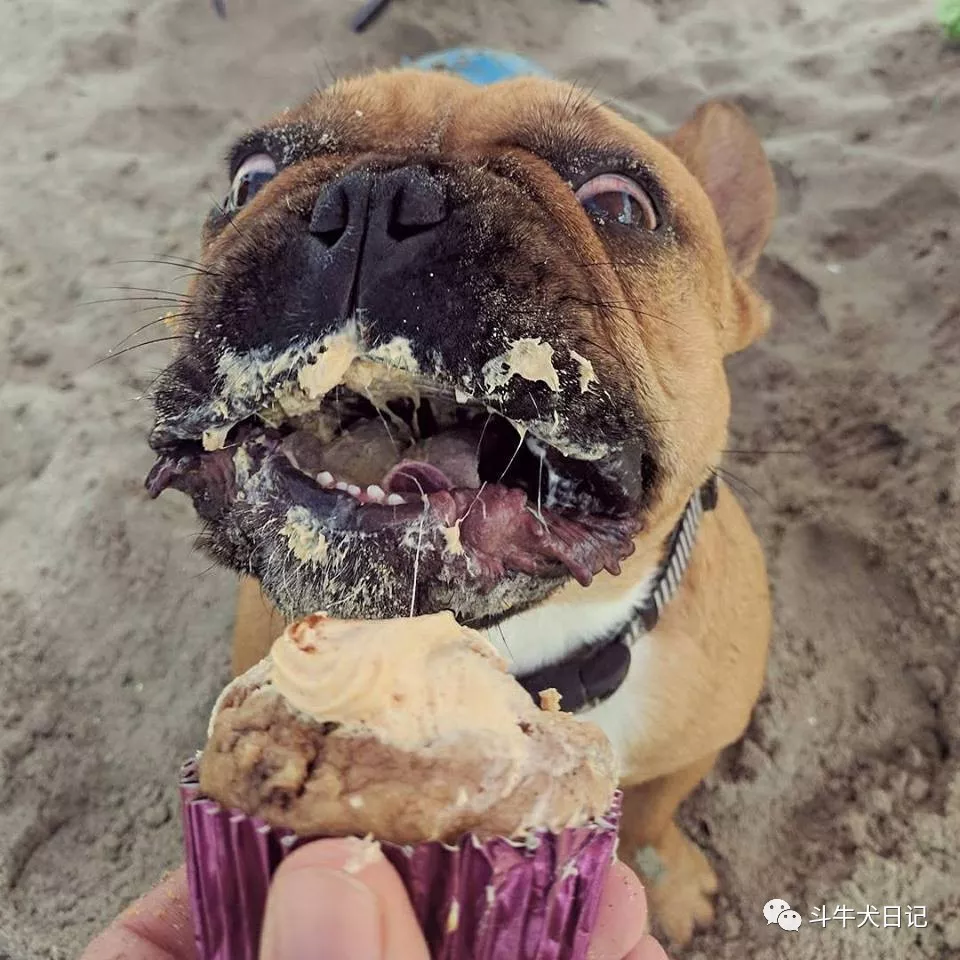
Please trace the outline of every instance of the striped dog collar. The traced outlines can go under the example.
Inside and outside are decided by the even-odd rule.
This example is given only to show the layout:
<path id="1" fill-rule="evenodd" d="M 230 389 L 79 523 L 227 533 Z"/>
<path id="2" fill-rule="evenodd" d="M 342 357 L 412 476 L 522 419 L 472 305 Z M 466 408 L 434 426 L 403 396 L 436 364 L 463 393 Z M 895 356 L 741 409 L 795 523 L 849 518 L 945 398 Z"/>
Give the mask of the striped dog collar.
<path id="1" fill-rule="evenodd" d="M 520 683 L 538 703 L 540 691 L 553 687 L 561 694 L 561 708 L 568 712 L 578 712 L 598 704 L 610 697 L 622 685 L 630 666 L 631 648 L 639 638 L 656 627 L 663 610 L 678 591 L 690 561 L 698 530 L 704 513 L 715 508 L 719 493 L 717 475 L 713 474 L 689 499 L 682 516 L 667 540 L 663 562 L 654 580 L 653 587 L 644 602 L 634 609 L 623 626 L 607 637 L 576 652 L 566 659 L 517 678 Z"/>

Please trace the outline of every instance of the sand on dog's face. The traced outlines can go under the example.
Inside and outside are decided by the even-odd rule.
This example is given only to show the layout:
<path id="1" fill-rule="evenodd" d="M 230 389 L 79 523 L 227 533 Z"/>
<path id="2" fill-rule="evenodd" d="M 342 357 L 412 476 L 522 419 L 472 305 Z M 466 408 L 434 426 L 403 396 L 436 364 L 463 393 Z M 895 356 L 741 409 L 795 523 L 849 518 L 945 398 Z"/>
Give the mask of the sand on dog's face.
<path id="1" fill-rule="evenodd" d="M 93 5 L 65 0 L 57 5 L 6 4 L 0 34 L 0 96 L 7 150 L 0 190 L 0 410 L 0 585 L 0 952 L 19 958 L 66 957 L 181 857 L 173 787 L 178 760 L 202 742 L 209 707 L 226 678 L 234 580 L 191 553 L 196 524 L 188 503 L 147 504 L 139 479 L 149 465 L 147 405 L 135 402 L 167 359 L 164 343 L 91 367 L 109 348 L 162 311 L 136 312 L 154 301 L 80 306 L 81 301 L 161 293 L 102 290 L 115 284 L 176 291 L 183 268 L 118 261 L 194 256 L 201 211 L 228 186 L 218 175 L 221 152 L 234 135 L 295 98 L 328 70 L 342 74 L 464 40 L 517 49 L 628 104 L 648 126 L 679 122 L 707 95 L 740 99 L 764 135 L 777 171 L 783 213 L 759 276 L 777 311 L 769 338 L 732 362 L 734 449 L 725 462 L 766 545 L 774 585 L 777 623 L 767 691 L 748 734 L 685 809 L 686 824 L 718 863 L 724 889 L 718 928 L 698 939 L 684 957 L 718 960 L 937 958 L 960 951 L 956 871 L 960 830 L 960 675 L 960 482 L 956 434 L 960 320 L 956 276 L 960 198 L 960 55 L 943 50 L 926 4 L 776 0 L 759 21 L 752 1 L 588 4 L 542 0 L 396 4 L 369 34 L 357 39 L 345 27 L 354 0 L 246 0 L 220 23 L 201 0 L 149 5 L 137 14 L 118 0 Z M 810 909 L 927 906 L 928 927 L 848 928 L 809 925 Z M 767 926 L 761 906 L 775 896 L 787 900 L 805 919 L 798 934 Z"/>
<path id="2" fill-rule="evenodd" d="M 721 355 L 744 347 L 766 327 L 768 309 L 746 282 L 775 217 L 774 179 L 756 136 L 738 113 L 724 134 L 712 131 L 718 111 L 695 113 L 668 146 L 568 84 L 530 76 L 484 87 L 435 71 L 392 70 L 339 81 L 241 139 L 231 154 L 232 198 L 206 221 L 199 266 L 180 314 L 168 318 L 180 348 L 150 392 L 157 418 L 148 442 L 158 457 L 146 480 L 152 497 L 171 489 L 189 495 L 204 526 L 203 546 L 212 559 L 256 580 L 288 621 L 321 609 L 343 618 L 379 618 L 452 609 L 464 622 L 494 624 L 549 597 L 572 580 L 585 587 L 603 570 L 618 576 L 639 532 L 664 529 L 721 455 L 730 409 Z M 736 216 L 723 209 L 721 182 L 707 182 L 726 148 L 731 178 L 752 186 Z M 616 167 L 648 186 L 624 213 L 624 193 L 595 172 Z M 414 199 L 432 221 L 394 231 L 389 225 Z M 595 188 L 622 208 L 614 217 L 588 195 Z M 707 194 L 721 198 L 715 216 Z M 427 161 L 416 145 L 431 144 Z"/>

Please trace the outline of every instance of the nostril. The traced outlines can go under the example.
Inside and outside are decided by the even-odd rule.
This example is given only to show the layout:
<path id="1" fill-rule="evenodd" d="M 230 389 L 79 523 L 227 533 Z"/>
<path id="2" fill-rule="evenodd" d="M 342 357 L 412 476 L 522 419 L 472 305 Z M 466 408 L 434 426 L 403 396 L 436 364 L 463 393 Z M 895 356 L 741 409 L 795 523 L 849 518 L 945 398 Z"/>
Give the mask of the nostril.
<path id="1" fill-rule="evenodd" d="M 323 244 L 328 247 L 333 247 L 342 237 L 345 231 L 344 229 L 320 230 L 315 230 L 311 228 L 311 234 Z"/>
<path id="2" fill-rule="evenodd" d="M 393 240 L 397 242 L 402 242 L 409 239 L 432 230 L 436 224 L 432 223 L 423 225 L 416 224 L 412 225 L 408 225 L 401 223 L 394 219 L 391 219 L 387 227 L 387 235 Z"/>
<path id="3" fill-rule="evenodd" d="M 386 229 L 389 237 L 398 242 L 414 237 L 429 231 L 446 220 L 449 211 L 445 191 L 439 183 L 424 172 L 404 170 L 406 182 L 400 184 L 392 200 Z"/>
<path id="4" fill-rule="evenodd" d="M 309 228 L 311 233 L 324 245 L 331 247 L 337 243 L 346 231 L 349 217 L 349 200 L 341 185 L 336 185 L 320 196 L 314 205 Z"/>
<path id="5" fill-rule="evenodd" d="M 311 234 L 327 248 L 332 248 L 354 227 L 366 235 L 369 226 L 374 242 L 377 234 L 394 243 L 400 243 L 429 232 L 445 221 L 450 213 L 445 187 L 425 169 L 414 167 L 397 169 L 383 173 L 356 171 L 331 184 L 318 196 L 311 214 L 309 229 Z"/>

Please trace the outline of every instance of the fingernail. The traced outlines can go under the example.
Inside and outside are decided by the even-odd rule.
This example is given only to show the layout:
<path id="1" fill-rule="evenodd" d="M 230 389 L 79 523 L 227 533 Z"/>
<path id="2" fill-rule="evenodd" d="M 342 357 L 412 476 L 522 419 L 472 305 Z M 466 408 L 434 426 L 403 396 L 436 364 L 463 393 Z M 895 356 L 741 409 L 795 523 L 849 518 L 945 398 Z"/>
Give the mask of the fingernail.
<path id="1" fill-rule="evenodd" d="M 382 940 L 380 910 L 375 896 L 369 888 L 343 871 L 314 865 L 306 865 L 278 875 L 269 893 L 261 945 L 260 960 L 320 960 L 327 957 L 343 960 L 382 960 Z"/>

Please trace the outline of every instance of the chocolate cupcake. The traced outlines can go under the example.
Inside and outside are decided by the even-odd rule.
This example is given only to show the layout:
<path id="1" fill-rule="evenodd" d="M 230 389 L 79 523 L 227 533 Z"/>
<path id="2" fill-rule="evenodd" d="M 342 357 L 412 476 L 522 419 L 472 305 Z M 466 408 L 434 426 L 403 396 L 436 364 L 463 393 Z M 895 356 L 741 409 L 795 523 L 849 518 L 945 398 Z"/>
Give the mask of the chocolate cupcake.
<path id="1" fill-rule="evenodd" d="M 207 745 L 197 761 L 186 766 L 182 787 L 188 867 L 200 958 L 255 958 L 269 878 L 281 858 L 312 837 L 373 836 L 403 878 L 433 957 L 483 960 L 585 957 L 603 883 L 614 853 L 619 805 L 613 749 L 600 729 L 561 712 L 556 696 L 545 690 L 539 707 L 509 674 L 503 661 L 482 635 L 458 625 L 451 614 L 387 621 L 339 621 L 317 614 L 291 625 L 274 644 L 269 657 L 225 688 L 213 712 Z"/>

